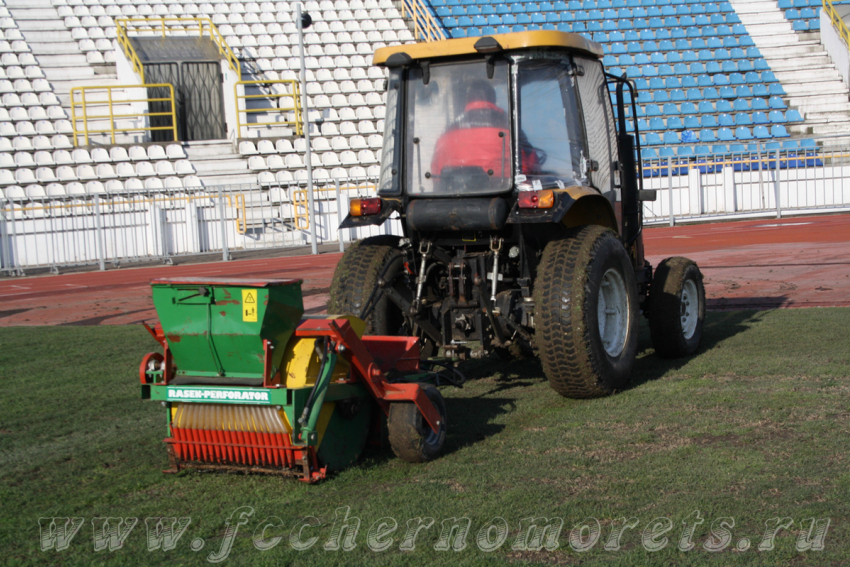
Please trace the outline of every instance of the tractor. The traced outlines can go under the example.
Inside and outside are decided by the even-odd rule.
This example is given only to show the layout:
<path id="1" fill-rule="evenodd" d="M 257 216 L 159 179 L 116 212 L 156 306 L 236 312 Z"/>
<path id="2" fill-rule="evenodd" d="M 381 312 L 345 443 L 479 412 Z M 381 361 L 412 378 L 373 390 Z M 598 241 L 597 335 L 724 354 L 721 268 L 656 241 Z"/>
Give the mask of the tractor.
<path id="1" fill-rule="evenodd" d="M 440 354 L 458 360 L 495 355 L 515 357 L 536 353 L 551 387 L 566 398 L 602 397 L 626 388 L 637 353 L 639 313 L 648 317 L 653 347 L 662 358 L 687 356 L 698 350 L 703 330 L 705 296 L 702 275 L 695 262 L 681 257 L 668 258 L 654 268 L 644 259 L 642 201 L 655 200 L 655 192 L 642 189 L 639 137 L 626 129 L 626 117 L 637 115 L 634 86 L 625 78 L 607 74 L 601 62 L 602 46 L 579 35 L 552 31 L 531 31 L 383 47 L 374 54 L 374 64 L 387 68 L 385 132 L 376 198 L 352 199 L 341 229 L 383 224 L 399 218 L 404 236 L 385 234 L 360 240 L 347 249 L 335 271 L 327 312 L 351 314 L 366 322 L 366 335 L 417 337 L 423 359 Z"/>

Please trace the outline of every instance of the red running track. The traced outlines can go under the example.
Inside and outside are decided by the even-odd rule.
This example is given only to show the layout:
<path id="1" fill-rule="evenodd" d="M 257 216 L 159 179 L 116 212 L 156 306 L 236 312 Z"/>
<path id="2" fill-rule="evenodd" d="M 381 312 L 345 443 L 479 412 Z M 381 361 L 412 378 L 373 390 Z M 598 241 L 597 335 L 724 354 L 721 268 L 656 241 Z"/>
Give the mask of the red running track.
<path id="1" fill-rule="evenodd" d="M 850 306 L 850 214 L 773 220 L 760 220 L 646 229 L 644 234 L 648 259 L 654 265 L 664 258 L 675 255 L 687 256 L 697 261 L 704 274 L 709 308 L 722 309 L 839 306 Z M 129 324 L 155 320 L 148 282 L 155 277 L 191 276 L 242 276 L 303 279 L 305 309 L 312 314 L 324 311 L 334 268 L 341 255 L 337 253 L 315 256 L 294 256 L 202 264 L 190 264 L 20 278 L 0 279 L 0 326 Z"/>

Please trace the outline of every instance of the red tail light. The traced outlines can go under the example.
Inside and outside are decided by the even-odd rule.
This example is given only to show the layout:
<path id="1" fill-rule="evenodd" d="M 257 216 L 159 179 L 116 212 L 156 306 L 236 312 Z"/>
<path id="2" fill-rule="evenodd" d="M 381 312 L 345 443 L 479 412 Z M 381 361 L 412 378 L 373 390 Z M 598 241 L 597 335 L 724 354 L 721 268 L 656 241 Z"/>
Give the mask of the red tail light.
<path id="1" fill-rule="evenodd" d="M 541 190 L 539 191 L 521 191 L 519 194 L 518 204 L 519 208 L 530 209 L 542 209 L 554 207 L 554 194 L 552 190 Z"/>
<path id="2" fill-rule="evenodd" d="M 351 216 L 367 216 L 379 214 L 382 210 L 382 200 L 379 198 L 368 198 L 364 199 L 353 199 L 350 201 L 349 210 Z"/>

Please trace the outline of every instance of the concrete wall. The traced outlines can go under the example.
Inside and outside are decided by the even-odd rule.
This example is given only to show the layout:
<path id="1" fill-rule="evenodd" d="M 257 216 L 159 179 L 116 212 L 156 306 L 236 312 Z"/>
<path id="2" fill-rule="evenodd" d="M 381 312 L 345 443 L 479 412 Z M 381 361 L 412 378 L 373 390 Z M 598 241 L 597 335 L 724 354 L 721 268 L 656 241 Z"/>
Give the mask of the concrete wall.
<path id="1" fill-rule="evenodd" d="M 822 9 L 820 14 L 821 30 L 821 41 L 843 79 L 846 85 L 850 86 L 850 52 L 838 32 L 834 27 L 832 21 Z"/>

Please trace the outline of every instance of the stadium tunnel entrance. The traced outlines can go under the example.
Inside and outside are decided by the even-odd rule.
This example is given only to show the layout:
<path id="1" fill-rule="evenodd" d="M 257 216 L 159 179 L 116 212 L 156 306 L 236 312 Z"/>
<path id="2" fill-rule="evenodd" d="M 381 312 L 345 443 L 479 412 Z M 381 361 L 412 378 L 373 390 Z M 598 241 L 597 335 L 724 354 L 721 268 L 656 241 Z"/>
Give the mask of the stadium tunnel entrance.
<path id="1" fill-rule="evenodd" d="M 144 68 L 145 83 L 150 84 L 171 84 L 174 88 L 176 122 L 179 141 L 194 141 L 226 138 L 226 125 L 223 94 L 223 77 L 219 50 L 214 41 L 207 37 L 183 37 L 166 36 L 162 37 L 135 37 L 129 38 Z M 158 142 L 173 141 L 171 129 L 151 130 L 151 141 Z M 149 99 L 168 98 L 168 89 L 164 87 L 147 87 L 147 95 Z M 169 111 L 170 101 L 149 102 L 149 113 L 164 113 Z M 170 126 L 170 116 L 150 116 L 150 127 Z"/>

